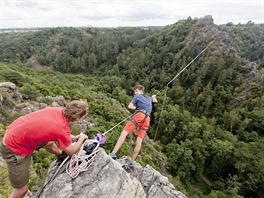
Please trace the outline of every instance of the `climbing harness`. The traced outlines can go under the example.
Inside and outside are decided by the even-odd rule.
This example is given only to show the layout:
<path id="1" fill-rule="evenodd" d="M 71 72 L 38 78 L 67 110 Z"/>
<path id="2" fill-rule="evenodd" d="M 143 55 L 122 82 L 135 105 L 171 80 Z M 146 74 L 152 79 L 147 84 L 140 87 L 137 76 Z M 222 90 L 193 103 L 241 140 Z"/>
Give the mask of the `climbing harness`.
<path id="1" fill-rule="evenodd" d="M 151 116 L 150 115 L 147 111 L 143 110 L 136 110 L 136 111 L 130 119 L 130 120 L 136 127 L 136 128 L 146 131 L 148 130 L 145 128 L 140 127 L 138 123 L 138 122 L 135 122 L 137 121 L 133 118 L 134 114 L 135 116 L 136 114 L 141 112 L 141 113 L 145 114 L 145 116 L 142 121 L 139 122 L 140 123 L 144 123 L 147 117 Z"/>
<path id="2" fill-rule="evenodd" d="M 94 139 L 98 140 L 100 143 L 101 144 L 105 144 L 106 140 L 106 134 L 108 133 L 121 124 L 129 118 L 136 114 L 136 113 L 141 112 L 142 112 L 147 115 L 150 116 L 145 110 L 137 110 L 135 113 L 130 115 L 115 125 L 108 130 L 103 133 L 104 134 L 97 133 L 94 137 Z M 146 118 L 147 117 L 145 117 L 144 122 Z M 133 124 L 135 121 L 133 122 L 132 120 Z"/>
<path id="3" fill-rule="evenodd" d="M 144 113 L 146 116 L 150 116 L 150 113 L 145 110 L 136 110 L 134 114 L 134 115 L 140 112 Z"/>

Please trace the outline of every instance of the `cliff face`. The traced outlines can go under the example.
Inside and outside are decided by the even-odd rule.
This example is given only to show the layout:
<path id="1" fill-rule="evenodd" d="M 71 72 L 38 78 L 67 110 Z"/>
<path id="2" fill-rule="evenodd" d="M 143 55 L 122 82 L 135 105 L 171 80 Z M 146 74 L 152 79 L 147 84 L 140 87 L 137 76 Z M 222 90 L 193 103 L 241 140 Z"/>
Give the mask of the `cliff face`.
<path id="1" fill-rule="evenodd" d="M 86 171 L 82 172 L 74 179 L 67 173 L 66 169 L 68 169 L 66 163 L 61 168 L 55 160 L 52 164 L 49 170 L 44 186 L 35 197 L 42 198 L 50 197 L 51 198 L 55 197 L 58 198 L 71 198 L 76 197 L 80 198 L 84 197 L 105 198 L 142 198 L 146 197 L 157 198 L 187 198 L 184 194 L 176 190 L 174 186 L 169 182 L 167 177 L 165 177 L 148 165 L 144 168 L 139 164 L 137 162 L 133 168 L 126 166 L 127 161 L 129 158 L 125 156 L 118 160 L 117 161 L 110 158 L 102 148 L 95 156 L 93 162 Z M 61 170 L 56 177 L 52 179 L 53 175 L 59 169 Z"/>

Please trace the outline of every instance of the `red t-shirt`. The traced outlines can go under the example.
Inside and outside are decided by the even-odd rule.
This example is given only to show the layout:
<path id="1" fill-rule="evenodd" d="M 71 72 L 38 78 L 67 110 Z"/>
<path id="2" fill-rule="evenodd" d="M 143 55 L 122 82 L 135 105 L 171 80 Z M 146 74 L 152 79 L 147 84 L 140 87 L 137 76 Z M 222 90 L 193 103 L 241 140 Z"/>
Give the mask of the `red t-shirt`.
<path id="1" fill-rule="evenodd" d="M 5 142 L 6 146 L 16 153 L 23 156 L 33 153 L 35 149 L 39 147 L 41 143 L 45 142 L 54 141 L 58 141 L 58 148 L 65 148 L 71 144 L 71 139 L 70 126 L 68 121 L 65 117 L 63 113 L 63 109 L 59 107 L 48 107 L 41 110 L 36 111 L 29 114 L 21 117 L 17 119 L 7 128 L 7 132 L 5 136 Z"/>

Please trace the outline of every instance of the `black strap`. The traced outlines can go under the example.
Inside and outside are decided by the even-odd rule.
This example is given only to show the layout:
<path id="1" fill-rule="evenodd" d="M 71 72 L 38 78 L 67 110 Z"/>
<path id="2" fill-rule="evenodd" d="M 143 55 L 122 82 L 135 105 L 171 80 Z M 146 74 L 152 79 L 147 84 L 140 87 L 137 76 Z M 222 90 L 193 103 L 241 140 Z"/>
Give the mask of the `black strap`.
<path id="1" fill-rule="evenodd" d="M 138 128 L 139 128 L 139 126 L 137 122 L 135 121 L 133 117 L 129 120 Z"/>

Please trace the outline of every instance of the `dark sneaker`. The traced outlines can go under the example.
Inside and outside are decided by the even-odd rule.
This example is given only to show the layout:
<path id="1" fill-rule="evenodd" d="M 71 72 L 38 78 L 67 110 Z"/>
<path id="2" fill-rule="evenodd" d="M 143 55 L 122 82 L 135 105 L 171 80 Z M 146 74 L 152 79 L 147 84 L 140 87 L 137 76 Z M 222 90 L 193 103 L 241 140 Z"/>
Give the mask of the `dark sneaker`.
<path id="1" fill-rule="evenodd" d="M 111 152 L 109 155 L 111 158 L 116 159 L 117 157 L 115 152 Z"/>

